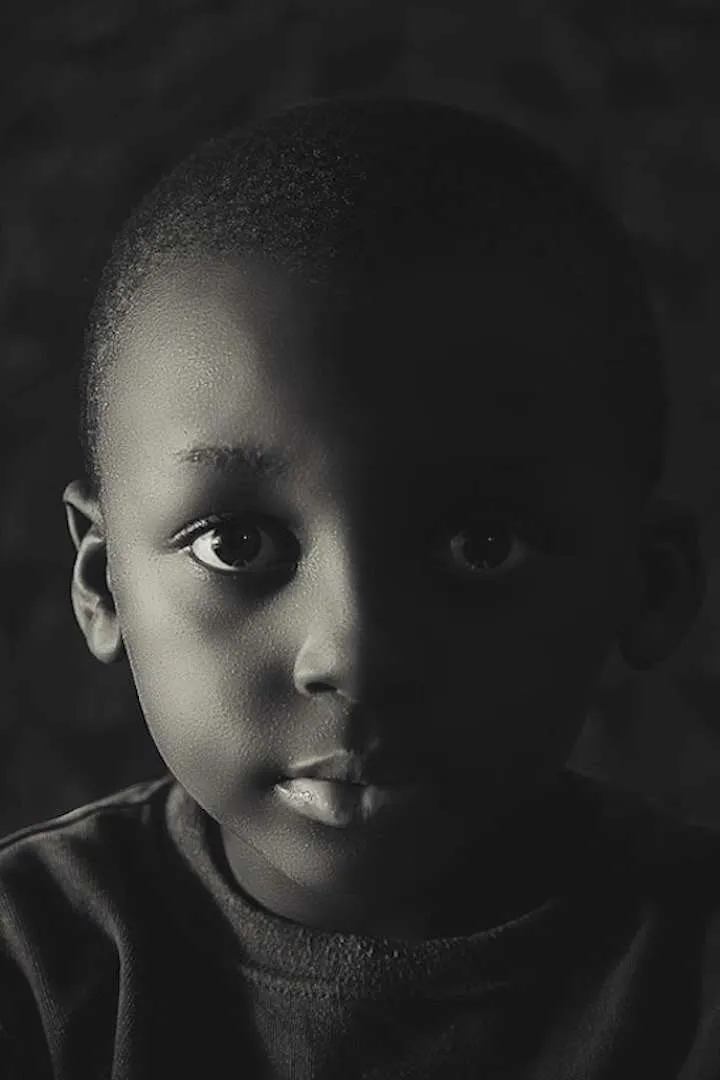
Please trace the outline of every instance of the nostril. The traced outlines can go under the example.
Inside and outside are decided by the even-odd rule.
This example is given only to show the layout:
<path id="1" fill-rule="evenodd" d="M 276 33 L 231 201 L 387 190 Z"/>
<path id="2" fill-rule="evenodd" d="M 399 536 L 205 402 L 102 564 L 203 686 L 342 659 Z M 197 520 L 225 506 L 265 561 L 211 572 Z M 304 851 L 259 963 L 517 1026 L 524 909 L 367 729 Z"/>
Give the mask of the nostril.
<path id="1" fill-rule="evenodd" d="M 322 681 L 310 681 L 305 684 L 305 689 L 311 693 L 318 693 L 330 691 L 334 689 L 330 684 Z"/>

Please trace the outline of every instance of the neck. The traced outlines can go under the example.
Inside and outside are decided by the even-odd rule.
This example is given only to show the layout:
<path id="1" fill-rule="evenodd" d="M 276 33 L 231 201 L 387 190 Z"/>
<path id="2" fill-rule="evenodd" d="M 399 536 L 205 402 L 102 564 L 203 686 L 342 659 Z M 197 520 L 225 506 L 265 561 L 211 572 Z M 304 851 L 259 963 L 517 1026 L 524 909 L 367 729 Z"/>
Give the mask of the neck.
<path id="1" fill-rule="evenodd" d="M 405 896 L 381 896 L 371 905 L 367 895 L 360 901 L 350 895 L 312 893 L 259 859 L 236 835 L 222 831 L 223 851 L 233 880 L 251 902 L 275 916 L 322 931 L 408 941 L 471 935 L 499 926 L 540 907 L 557 891 L 568 854 L 566 843 L 568 814 L 556 788 L 529 807 L 524 807 L 491 836 L 476 838 L 441 878 L 421 893 L 418 889 Z"/>

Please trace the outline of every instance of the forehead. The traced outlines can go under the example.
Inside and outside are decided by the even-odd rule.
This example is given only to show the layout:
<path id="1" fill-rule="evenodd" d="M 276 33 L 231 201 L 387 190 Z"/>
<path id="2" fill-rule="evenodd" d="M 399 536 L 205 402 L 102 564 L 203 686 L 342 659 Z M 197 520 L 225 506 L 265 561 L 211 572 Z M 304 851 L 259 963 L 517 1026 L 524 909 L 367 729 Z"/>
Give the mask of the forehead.
<path id="1" fill-rule="evenodd" d="M 274 269 L 229 258 L 191 258 L 158 274 L 143 287 L 121 329 L 110 389 L 106 434 L 115 472 L 126 473 L 172 459 L 192 445 L 247 442 L 291 448 L 296 456 L 310 455 L 316 447 L 332 448 L 333 455 L 404 464 L 470 456 L 478 458 L 520 454 L 561 467 L 602 454 L 605 463 L 617 440 L 599 403 L 603 367 L 592 354 L 598 334 L 570 299 L 561 274 L 539 274 L 533 266 L 422 264 L 388 266 L 356 287 L 306 286 Z"/>

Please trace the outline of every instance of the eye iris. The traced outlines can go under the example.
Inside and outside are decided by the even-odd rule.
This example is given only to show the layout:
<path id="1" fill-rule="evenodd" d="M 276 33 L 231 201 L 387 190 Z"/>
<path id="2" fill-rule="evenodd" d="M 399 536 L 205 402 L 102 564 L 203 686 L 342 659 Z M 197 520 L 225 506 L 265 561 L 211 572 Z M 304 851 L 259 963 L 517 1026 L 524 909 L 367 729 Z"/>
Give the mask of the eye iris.
<path id="1" fill-rule="evenodd" d="M 461 535 L 460 549 L 465 560 L 472 566 L 479 566 L 492 569 L 496 565 L 501 564 L 507 556 L 508 543 L 498 540 L 498 535 L 502 536 L 502 525 L 497 529 L 490 523 L 486 526 L 472 530 L 465 530 Z"/>
<path id="2" fill-rule="evenodd" d="M 234 566 L 244 566 L 255 559 L 261 550 L 261 538 L 258 530 L 250 526 L 239 524 L 235 525 L 224 526 L 222 530 L 217 530 L 216 536 L 211 542 L 211 546 L 215 554 L 226 564 Z"/>

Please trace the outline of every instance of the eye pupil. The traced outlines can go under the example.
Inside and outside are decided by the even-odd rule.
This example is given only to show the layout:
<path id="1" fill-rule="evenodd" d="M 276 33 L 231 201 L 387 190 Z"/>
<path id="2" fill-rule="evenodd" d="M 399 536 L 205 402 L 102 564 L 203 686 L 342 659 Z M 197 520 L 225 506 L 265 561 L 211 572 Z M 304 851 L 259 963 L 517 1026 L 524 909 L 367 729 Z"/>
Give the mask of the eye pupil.
<path id="1" fill-rule="evenodd" d="M 236 566 L 244 566 L 256 558 L 262 547 L 260 532 L 251 526 L 243 524 L 231 524 L 216 533 L 216 537 L 210 542 L 213 550 L 227 565 Z"/>
<path id="2" fill-rule="evenodd" d="M 463 558 L 471 565 L 491 569 L 500 564 L 507 558 L 507 550 L 503 555 L 503 549 L 507 549 L 508 545 L 502 541 L 498 541 L 498 535 L 502 536 L 502 527 L 495 529 L 492 524 L 471 530 L 465 530 L 462 535 L 462 540 L 460 546 Z"/>

